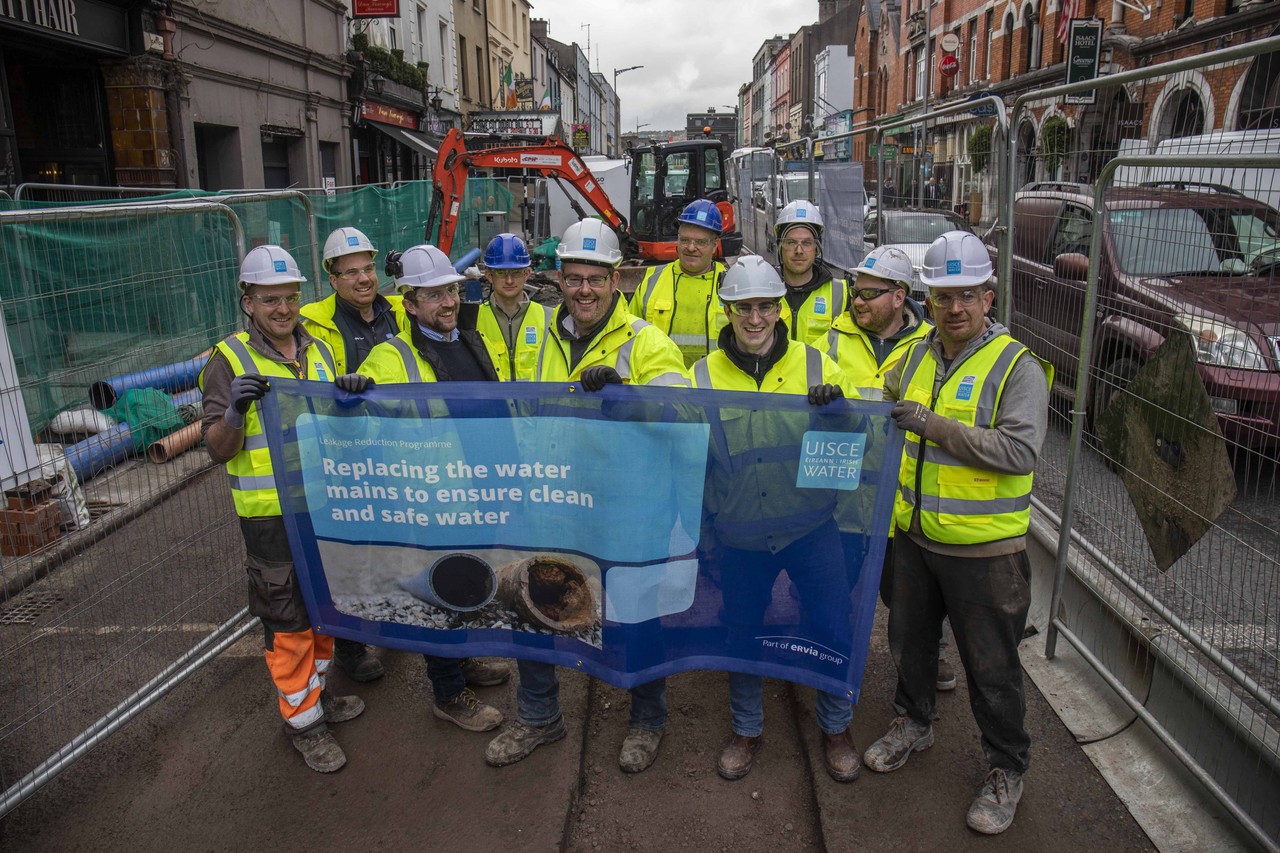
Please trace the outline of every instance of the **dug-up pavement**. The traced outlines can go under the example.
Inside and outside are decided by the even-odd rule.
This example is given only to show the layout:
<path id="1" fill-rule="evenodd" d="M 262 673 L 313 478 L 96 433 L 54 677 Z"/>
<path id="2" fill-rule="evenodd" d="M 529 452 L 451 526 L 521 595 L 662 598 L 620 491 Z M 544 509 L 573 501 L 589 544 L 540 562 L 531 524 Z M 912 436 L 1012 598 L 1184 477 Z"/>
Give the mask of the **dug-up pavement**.
<path id="1" fill-rule="evenodd" d="M 837 784 L 824 773 L 810 690 L 766 680 L 766 742 L 753 770 L 742 780 L 728 783 L 715 773 L 715 761 L 729 732 L 726 677 L 722 673 L 690 672 L 668 679 L 670 720 L 657 763 L 642 774 L 624 775 L 617 766 L 617 750 L 626 732 L 628 694 L 562 668 L 562 704 L 570 736 L 505 769 L 489 768 L 481 756 L 491 734 L 467 733 L 433 717 L 422 658 L 402 652 L 380 651 L 388 676 L 370 685 L 352 685 L 338 674 L 331 686 L 362 695 L 368 706 L 361 718 L 334 727 L 350 761 L 335 775 L 308 771 L 281 731 L 256 631 L 14 811 L 0 826 L 0 848 L 9 853 L 36 851 L 329 851 L 731 851 L 1149 851 L 1155 848 L 1028 678 L 1027 682 L 1034 763 L 1013 828 L 998 837 L 981 837 L 965 827 L 964 812 L 986 771 L 962 676 L 957 691 L 941 695 L 935 745 L 892 775 L 864 772 L 854 783 Z M 891 723 L 892 667 L 880 612 L 852 731 L 863 750 Z M 513 687 L 481 688 L 484 699 L 514 714 Z"/>

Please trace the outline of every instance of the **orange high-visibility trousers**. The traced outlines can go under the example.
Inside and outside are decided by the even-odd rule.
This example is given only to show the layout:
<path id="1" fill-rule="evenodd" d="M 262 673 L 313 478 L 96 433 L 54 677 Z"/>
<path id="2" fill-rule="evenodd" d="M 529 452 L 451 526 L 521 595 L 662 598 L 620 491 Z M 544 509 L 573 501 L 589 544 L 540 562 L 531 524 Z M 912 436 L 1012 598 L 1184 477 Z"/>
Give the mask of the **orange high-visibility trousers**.
<path id="1" fill-rule="evenodd" d="M 287 725 L 292 729 L 301 731 L 313 727 L 324 720 L 320 698 L 333 655 L 333 638 L 308 629 L 300 632 L 274 632 L 269 647 L 265 649 L 265 659 L 278 693 L 279 710 Z"/>

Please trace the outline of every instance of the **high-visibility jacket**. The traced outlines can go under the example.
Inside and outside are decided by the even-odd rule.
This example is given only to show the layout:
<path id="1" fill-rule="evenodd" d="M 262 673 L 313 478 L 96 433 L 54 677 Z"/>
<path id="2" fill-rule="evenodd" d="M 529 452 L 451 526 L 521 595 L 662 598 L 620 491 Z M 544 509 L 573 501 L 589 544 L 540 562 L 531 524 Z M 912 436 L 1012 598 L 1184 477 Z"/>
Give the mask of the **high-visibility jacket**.
<path id="1" fill-rule="evenodd" d="M 238 515 L 245 518 L 281 516 L 281 508 L 266 439 L 260 417 L 260 402 L 254 402 L 245 414 L 242 450 L 225 463 L 234 504 Z M 239 332 L 218 343 L 216 348 L 228 361 L 236 376 L 254 373 L 269 377 L 275 376 L 330 381 L 337 375 L 333 355 L 325 344 L 317 340 L 307 342 L 295 358 L 296 370 L 285 364 L 266 358 L 248 346 L 249 332 Z M 203 390 L 203 372 L 198 382 Z"/>
<path id="2" fill-rule="evenodd" d="M 342 374 L 354 371 L 358 365 L 347 365 L 345 342 L 336 319 L 338 309 L 336 293 L 320 301 L 304 305 L 299 311 L 307 331 L 311 336 L 327 345 L 333 354 L 338 373 Z M 382 297 L 389 301 L 396 328 L 400 331 L 406 331 L 409 327 L 408 317 L 403 308 L 403 297 L 399 295 L 389 295 Z"/>
<path id="3" fill-rule="evenodd" d="M 577 364 L 570 368 L 570 341 L 563 336 L 559 321 L 565 308 L 559 308 L 539 351 L 536 373 L 537 381 L 561 382 L 578 380 L 587 368 L 598 365 L 610 366 L 617 370 L 625 384 L 683 386 L 689 385 L 680 349 L 655 326 L 630 314 L 624 301 L 619 299 L 603 327 L 592 340 L 590 347 Z"/>
<path id="4" fill-rule="evenodd" d="M 884 377 L 900 360 L 914 342 L 925 337 L 933 325 L 927 321 L 921 321 L 906 335 L 896 342 L 882 363 L 877 361 L 877 355 L 871 343 L 868 332 L 861 328 L 849 313 L 845 312 L 836 318 L 828 332 L 825 351 L 840 367 L 859 390 L 862 398 L 881 399 Z"/>
<path id="5" fill-rule="evenodd" d="M 498 320 L 491 302 L 484 302 L 479 309 L 476 324 L 493 356 L 495 362 L 505 362 L 508 375 L 518 381 L 531 381 L 535 379 L 538 352 L 554 315 L 554 309 L 536 302 L 529 302 L 523 318 L 514 335 L 514 349 L 510 346 L 503 332 L 504 326 Z"/>
<path id="6" fill-rule="evenodd" d="M 696 361 L 716 349 L 719 330 L 729 323 L 718 295 L 718 285 L 726 267 L 717 261 L 705 272 L 699 275 L 690 275 L 682 271 L 679 260 L 652 268 L 630 298 L 628 307 L 631 314 L 652 324 L 671 338 L 681 351 L 686 367 L 692 366 Z"/>
<path id="7" fill-rule="evenodd" d="M 795 487 L 803 437 L 810 423 L 807 413 L 724 407 L 710 412 L 714 462 L 705 499 L 716 537 L 731 548 L 777 552 L 832 519 L 836 497 L 828 489 L 799 489 Z M 722 349 L 711 353 L 694 365 L 691 374 L 695 388 L 805 395 L 813 384 L 832 383 L 856 394 L 837 365 L 816 348 L 791 342 L 781 359 L 769 369 L 758 387 L 755 379 L 735 365 Z"/>
<path id="8" fill-rule="evenodd" d="M 895 509 L 895 523 L 899 529 L 910 530 L 913 514 L 919 512 L 920 529 L 930 540 L 954 545 L 977 544 L 1025 535 L 1029 525 L 1033 473 L 1022 475 L 1005 474 L 965 465 L 936 445 L 908 432 L 899 480 L 899 493 Z M 921 403 L 932 411 L 972 427 L 993 428 L 1003 389 L 1019 357 L 1034 357 L 1026 347 L 1006 334 L 997 334 L 959 364 L 955 364 L 935 399 L 933 393 L 938 364 L 926 341 L 915 344 L 906 357 L 900 385 L 900 399 Z M 1053 368 L 1040 361 L 1051 383 Z"/>
<path id="9" fill-rule="evenodd" d="M 828 331 L 836 318 L 844 315 L 847 302 L 847 284 L 844 279 L 832 278 L 808 293 L 798 312 L 793 312 L 784 297 L 782 318 L 789 328 L 791 338 L 824 349 Z"/>
<path id="10" fill-rule="evenodd" d="M 437 372 L 435 366 L 423 357 L 413 342 L 411 331 L 403 331 L 395 337 L 376 346 L 356 372 L 369 377 L 377 384 L 394 384 L 412 382 L 437 382 Z M 483 346 L 498 380 L 509 380 L 507 359 L 497 359 L 495 349 L 488 337 L 476 331 L 462 330 L 459 335 L 471 338 L 472 343 L 468 344 L 479 357 L 474 336 L 478 337 Z"/>

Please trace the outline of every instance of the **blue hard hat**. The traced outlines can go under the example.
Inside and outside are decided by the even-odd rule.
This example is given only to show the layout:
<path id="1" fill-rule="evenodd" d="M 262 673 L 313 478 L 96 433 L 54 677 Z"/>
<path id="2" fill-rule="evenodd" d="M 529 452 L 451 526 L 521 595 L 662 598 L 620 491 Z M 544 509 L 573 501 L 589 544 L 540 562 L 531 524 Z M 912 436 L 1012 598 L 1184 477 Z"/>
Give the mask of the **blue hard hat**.
<path id="1" fill-rule="evenodd" d="M 723 227 L 723 220 L 719 209 L 715 203 L 705 199 L 697 199 L 686 206 L 677 219 L 678 222 L 701 227 L 720 234 Z"/>
<path id="2" fill-rule="evenodd" d="M 515 269 L 532 267 L 532 260 L 530 254 L 523 240 L 515 234 L 503 233 L 494 237 L 488 245 L 484 254 L 483 262 L 487 268 L 500 269 Z"/>

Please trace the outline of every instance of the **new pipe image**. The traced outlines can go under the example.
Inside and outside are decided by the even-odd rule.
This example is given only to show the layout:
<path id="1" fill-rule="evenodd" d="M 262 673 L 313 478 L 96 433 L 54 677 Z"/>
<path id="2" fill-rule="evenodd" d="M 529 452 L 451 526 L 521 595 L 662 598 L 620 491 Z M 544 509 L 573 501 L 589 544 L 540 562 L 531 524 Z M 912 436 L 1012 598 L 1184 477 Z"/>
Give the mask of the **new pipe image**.
<path id="1" fill-rule="evenodd" d="M 458 612 L 469 612 L 479 610 L 492 601 L 498 586 L 494 570 L 487 562 L 471 554 L 456 552 L 439 557 L 426 569 L 414 576 L 400 581 L 400 586 L 416 597 L 434 606 Z"/>

